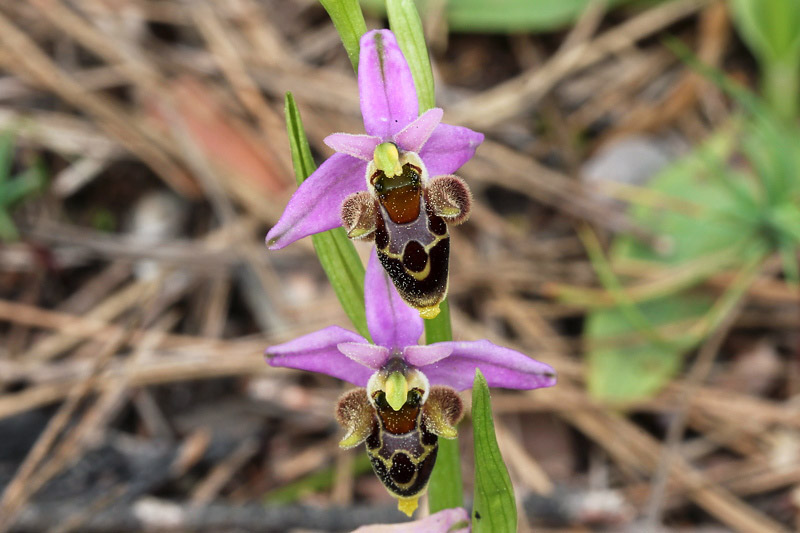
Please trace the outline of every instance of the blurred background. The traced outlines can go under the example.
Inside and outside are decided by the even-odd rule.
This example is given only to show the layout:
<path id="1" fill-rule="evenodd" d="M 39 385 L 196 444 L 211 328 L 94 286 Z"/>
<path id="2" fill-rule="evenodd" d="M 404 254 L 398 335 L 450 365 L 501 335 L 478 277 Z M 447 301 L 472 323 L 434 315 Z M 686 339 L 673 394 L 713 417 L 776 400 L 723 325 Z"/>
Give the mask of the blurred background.
<path id="1" fill-rule="evenodd" d="M 372 472 L 363 448 L 341 452 L 332 407 L 346 387 L 333 378 L 268 367 L 262 360 L 265 347 L 332 324 L 350 327 L 307 239 L 269 254 L 262 241 L 295 188 L 283 113 L 284 92 L 293 91 L 318 162 L 332 153 L 320 141 L 331 132 L 362 132 L 357 89 L 351 65 L 323 8 L 313 0 L 0 0 L 0 531 L 349 531 L 363 524 L 404 519 Z M 560 373 L 557 387 L 529 392 L 495 390 L 492 396 L 499 442 L 520 502 L 520 531 L 800 531 L 800 323 L 797 261 L 800 241 L 800 137 L 797 133 L 800 7 L 796 1 L 429 0 L 420 4 L 445 121 L 486 132 L 487 140 L 460 172 L 477 199 L 470 221 L 454 230 L 450 298 L 455 339 L 490 339 L 553 365 Z M 472 492 L 469 418 L 460 426 L 464 479 Z M 364 2 L 369 28 L 386 27 L 380 0 Z"/>

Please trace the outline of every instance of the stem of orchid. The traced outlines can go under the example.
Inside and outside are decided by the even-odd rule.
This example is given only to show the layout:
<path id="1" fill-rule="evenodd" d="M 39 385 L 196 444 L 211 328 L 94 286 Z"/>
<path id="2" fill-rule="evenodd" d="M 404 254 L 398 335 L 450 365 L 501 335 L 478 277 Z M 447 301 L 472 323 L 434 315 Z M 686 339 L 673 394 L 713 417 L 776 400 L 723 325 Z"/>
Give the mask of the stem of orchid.
<path id="1" fill-rule="evenodd" d="M 459 443 L 457 439 L 440 439 L 436 463 L 431 478 L 428 490 L 429 500 L 429 510 L 431 514 L 446 509 L 463 507 L 463 489 L 460 458 Z M 448 300 L 445 299 L 440 305 L 441 312 L 436 318 L 424 321 L 427 344 L 452 340 L 452 334 L 449 305 Z"/>

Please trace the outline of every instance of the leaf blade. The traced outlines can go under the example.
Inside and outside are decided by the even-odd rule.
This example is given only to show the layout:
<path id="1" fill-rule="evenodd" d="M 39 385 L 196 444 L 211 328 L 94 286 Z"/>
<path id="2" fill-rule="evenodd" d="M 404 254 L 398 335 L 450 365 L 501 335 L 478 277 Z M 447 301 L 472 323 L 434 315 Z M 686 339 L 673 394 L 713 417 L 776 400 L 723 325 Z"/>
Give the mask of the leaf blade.
<path id="1" fill-rule="evenodd" d="M 360 46 L 359 42 L 360 38 L 367 30 L 365 21 L 358 0 L 320 0 L 320 2 L 330 17 L 341 39 L 347 54 L 355 71 L 358 72 L 358 67 Z"/>
<path id="2" fill-rule="evenodd" d="M 364 297 L 364 267 L 355 249 L 341 227 L 311 236 L 319 260 L 343 308 L 359 334 L 370 340 L 366 320 Z M 316 168 L 296 103 L 290 92 L 285 95 L 285 108 L 287 129 L 289 137 L 293 165 L 298 185 L 304 181 Z"/>
<path id="3" fill-rule="evenodd" d="M 425 41 L 422 24 L 420 17 L 413 0 L 386 0 L 386 8 L 390 27 L 396 38 L 406 60 L 411 70 L 419 102 L 420 114 L 435 107 L 434 82 L 427 47 Z"/>
<path id="4" fill-rule="evenodd" d="M 472 533 L 495 532 L 513 532 L 517 530 L 517 514 L 513 488 L 497 443 L 494 427 L 488 385 L 480 370 L 476 369 L 472 398 L 472 410 L 475 463 L 475 486 L 472 525 Z"/>

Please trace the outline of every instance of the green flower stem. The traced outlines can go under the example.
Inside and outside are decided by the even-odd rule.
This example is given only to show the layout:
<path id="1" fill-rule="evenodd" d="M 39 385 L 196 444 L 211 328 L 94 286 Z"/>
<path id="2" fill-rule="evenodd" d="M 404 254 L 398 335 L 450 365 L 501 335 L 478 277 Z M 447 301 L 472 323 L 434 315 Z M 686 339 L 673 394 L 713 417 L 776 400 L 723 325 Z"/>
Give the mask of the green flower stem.
<path id="1" fill-rule="evenodd" d="M 800 102 L 800 71 L 796 60 L 783 61 L 763 62 L 763 72 L 762 89 L 766 99 L 779 116 L 787 120 L 794 120 L 798 115 L 798 106 Z"/>
<path id="2" fill-rule="evenodd" d="M 386 9 L 390 27 L 396 38 L 411 71 L 418 97 L 420 114 L 435 107 L 434 82 L 421 20 L 413 0 L 386 0 Z M 463 489 L 459 445 L 458 440 L 440 439 L 437 459 L 428 489 L 429 499 L 429 512 L 433 513 L 446 509 L 463 506 Z M 453 340 L 448 301 L 440 303 L 440 313 L 435 319 L 425 321 L 426 340 L 428 344 Z"/>
<path id="3" fill-rule="evenodd" d="M 320 2 L 330 17 L 339 34 L 346 51 L 355 71 L 358 72 L 359 53 L 360 49 L 359 41 L 361 36 L 367 31 L 366 24 L 358 0 L 320 0 Z"/>
<path id="4" fill-rule="evenodd" d="M 431 478 L 428 491 L 429 497 L 429 512 L 434 513 L 446 509 L 458 507 L 463 507 L 463 490 L 460 455 L 458 439 L 440 439 L 437 460 Z M 440 304 L 440 314 L 432 320 L 425 320 L 426 344 L 452 340 L 452 335 L 449 304 L 446 300 Z"/>
<path id="5" fill-rule="evenodd" d="M 346 313 L 356 329 L 365 338 L 370 339 L 366 321 L 364 298 L 364 267 L 353 245 L 342 228 L 338 228 L 311 236 L 319 260 Z M 298 109 L 291 93 L 285 95 L 285 106 L 286 120 L 290 143 L 292 159 L 298 185 L 313 173 L 316 169 Z"/>

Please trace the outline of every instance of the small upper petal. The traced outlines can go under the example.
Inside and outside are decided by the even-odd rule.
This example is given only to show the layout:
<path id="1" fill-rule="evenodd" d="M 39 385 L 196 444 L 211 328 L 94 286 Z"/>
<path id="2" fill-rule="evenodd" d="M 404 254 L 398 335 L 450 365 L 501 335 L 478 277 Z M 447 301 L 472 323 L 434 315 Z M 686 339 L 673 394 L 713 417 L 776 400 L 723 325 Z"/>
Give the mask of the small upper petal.
<path id="1" fill-rule="evenodd" d="M 425 112 L 395 135 L 394 140 L 399 147 L 405 151 L 418 152 L 420 151 L 440 123 L 443 115 L 443 110 L 440 108 L 433 108 Z"/>
<path id="2" fill-rule="evenodd" d="M 410 69 L 392 32 L 388 30 L 373 30 L 361 36 L 358 75 L 358 80 L 361 108 L 365 129 L 368 134 L 387 140 L 418 117 L 418 104 L 416 91 Z"/>
<path id="3" fill-rule="evenodd" d="M 375 149 L 381 142 L 380 138 L 368 135 L 359 135 L 343 133 L 337 133 L 327 136 L 324 140 L 325 144 L 337 152 L 346 154 L 364 161 L 372 161 Z"/>
<path id="4" fill-rule="evenodd" d="M 336 326 L 332 326 L 327 328 L 305 335 L 282 344 L 270 347 L 266 351 L 268 361 L 271 366 L 278 366 L 298 369 L 322 373 L 351 383 L 357 386 L 365 387 L 374 370 L 357 362 L 341 353 L 337 346 L 343 343 L 353 343 L 368 344 L 367 340 L 357 334 Z"/>
<path id="5" fill-rule="evenodd" d="M 407 346 L 403 351 L 403 356 L 406 363 L 416 367 L 421 367 L 433 364 L 451 355 L 453 351 L 451 346 L 440 343 L 429 345 L 421 345 Z"/>
<path id="6" fill-rule="evenodd" d="M 520 352 L 494 344 L 487 340 L 469 342 L 448 342 L 436 343 L 429 346 L 446 346 L 452 349 L 451 355 L 432 364 L 425 366 L 422 370 L 432 385 L 438 384 L 447 385 L 459 390 L 471 388 L 476 368 L 480 368 L 490 386 L 514 389 L 533 389 L 552 386 L 556 383 L 556 374 L 554 369 L 546 364 L 535 360 Z"/>
<path id="7" fill-rule="evenodd" d="M 365 176 L 367 163 L 345 154 L 337 153 L 328 158 L 310 177 L 303 182 L 288 202 L 286 209 L 277 223 L 267 234 L 267 243 L 270 249 L 280 249 L 303 237 L 341 226 L 341 206 L 345 198 L 351 194 L 366 189 Z"/>
<path id="8" fill-rule="evenodd" d="M 391 350 L 401 350 L 407 346 L 417 344 L 423 330 L 423 324 L 418 312 L 403 301 L 382 266 L 373 247 L 366 271 L 364 283 L 365 297 L 365 307 L 368 328 L 374 342 Z"/>
<path id="9" fill-rule="evenodd" d="M 336 345 L 341 353 L 360 364 L 376 370 L 380 369 L 388 360 L 392 356 L 390 351 L 387 347 L 355 342 L 347 342 Z"/>
<path id="10" fill-rule="evenodd" d="M 427 168 L 429 176 L 433 177 L 441 175 L 447 175 L 455 173 L 458 169 L 474 156 L 476 149 L 484 141 L 484 135 L 468 128 L 440 123 L 433 132 L 419 153 Z"/>

